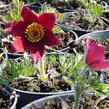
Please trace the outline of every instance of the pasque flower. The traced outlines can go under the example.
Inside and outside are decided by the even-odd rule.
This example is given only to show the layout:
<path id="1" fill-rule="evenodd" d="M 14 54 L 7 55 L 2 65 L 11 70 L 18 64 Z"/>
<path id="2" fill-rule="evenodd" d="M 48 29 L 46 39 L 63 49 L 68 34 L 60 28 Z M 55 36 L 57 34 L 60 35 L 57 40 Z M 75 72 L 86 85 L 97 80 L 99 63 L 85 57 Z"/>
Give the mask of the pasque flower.
<path id="1" fill-rule="evenodd" d="M 87 63 L 90 67 L 91 68 L 95 70 L 100 70 L 109 69 L 109 59 L 105 59 L 105 49 L 100 45 L 93 42 L 92 43 L 93 39 L 89 38 L 87 40 L 86 38 L 85 47 L 85 59 L 86 65 Z"/>
<path id="2" fill-rule="evenodd" d="M 30 52 L 30 56 L 34 59 L 34 63 L 36 63 L 40 60 L 44 53 L 44 47 L 45 45 L 50 46 L 54 46 L 60 44 L 61 42 L 55 35 L 52 31 L 52 30 L 54 26 L 56 17 L 54 13 L 43 13 L 42 15 L 38 16 L 34 15 L 36 14 L 34 13 L 25 6 L 24 6 L 22 10 L 22 11 L 21 15 L 23 19 L 19 21 L 13 21 L 9 23 L 6 24 L 6 31 L 8 32 L 15 37 L 15 39 L 12 44 L 12 48 L 14 52 L 22 52 L 28 49 Z"/>

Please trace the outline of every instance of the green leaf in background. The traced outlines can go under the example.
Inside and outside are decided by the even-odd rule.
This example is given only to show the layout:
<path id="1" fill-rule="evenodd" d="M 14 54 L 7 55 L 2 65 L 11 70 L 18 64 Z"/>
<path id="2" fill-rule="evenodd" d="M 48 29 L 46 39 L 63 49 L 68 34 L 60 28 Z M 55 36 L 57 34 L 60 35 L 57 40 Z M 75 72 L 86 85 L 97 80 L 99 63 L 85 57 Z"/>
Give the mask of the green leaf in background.
<path id="1" fill-rule="evenodd" d="M 54 64 L 56 64 L 57 60 L 56 56 L 57 57 L 55 54 L 51 54 L 53 55 L 47 56 L 44 57 L 45 61 L 48 61 Z"/>
<path id="2" fill-rule="evenodd" d="M 12 10 L 10 14 L 13 19 L 17 19 L 16 13 L 17 14 L 15 10 Z"/>
<path id="3" fill-rule="evenodd" d="M 58 13 L 57 15 L 57 19 L 59 19 L 64 18 L 65 14 L 61 13 Z"/>
<path id="4" fill-rule="evenodd" d="M 37 2 L 37 0 L 27 0 L 28 3 L 33 3 Z"/>
<path id="5" fill-rule="evenodd" d="M 92 17 L 86 16 L 85 15 L 85 19 L 90 22 L 93 23 L 94 22 Z"/>
<path id="6" fill-rule="evenodd" d="M 108 95 L 109 97 L 109 89 L 108 91 L 109 87 L 109 84 L 106 84 L 99 81 L 99 77 L 94 77 L 90 79 L 90 84 L 89 88 L 96 93 L 100 95 L 103 94 Z"/>
<path id="7" fill-rule="evenodd" d="M 100 6 L 96 4 L 94 4 L 90 2 L 87 0 L 77 0 L 81 2 L 86 9 L 87 13 L 85 16 L 85 17 L 89 22 L 93 22 L 97 20 L 96 19 L 100 17 L 101 15 L 102 17 L 103 12 L 103 8 Z"/>
<path id="8" fill-rule="evenodd" d="M 55 26 L 53 29 L 53 31 L 55 34 L 59 33 L 62 29 L 58 27 Z"/>
<path id="9" fill-rule="evenodd" d="M 8 11 L 10 11 L 8 16 L 7 14 L 4 16 L 2 16 L 2 20 L 6 23 L 10 22 L 14 20 L 21 20 L 21 14 L 22 8 L 24 4 L 25 3 L 19 0 L 13 0 L 11 4 L 13 7 L 11 10 Z"/>
<path id="10" fill-rule="evenodd" d="M 19 0 L 13 0 L 12 3 L 15 7 L 17 9 L 13 9 L 11 12 L 11 17 L 15 20 L 20 20 L 21 16 L 21 14 L 22 8 L 24 4 L 25 3 Z"/>
<path id="11" fill-rule="evenodd" d="M 41 9 L 38 15 L 39 15 L 43 13 L 56 13 L 57 12 L 56 8 L 50 6 L 50 5 L 45 2 L 45 4 L 44 2 L 41 6 Z"/>

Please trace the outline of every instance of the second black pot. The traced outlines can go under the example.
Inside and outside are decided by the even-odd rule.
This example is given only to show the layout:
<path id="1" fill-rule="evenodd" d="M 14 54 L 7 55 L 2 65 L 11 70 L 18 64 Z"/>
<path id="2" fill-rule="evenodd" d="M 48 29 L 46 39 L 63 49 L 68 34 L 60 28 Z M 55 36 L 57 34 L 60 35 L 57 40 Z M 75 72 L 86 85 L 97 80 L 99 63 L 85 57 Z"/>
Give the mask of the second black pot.
<path id="1" fill-rule="evenodd" d="M 21 109 L 22 107 L 35 100 L 39 100 L 37 99 L 43 98 L 48 96 L 57 95 L 61 95 L 69 93 L 72 93 L 73 91 L 73 90 L 61 92 L 47 93 L 38 93 L 26 91 L 18 90 L 19 89 L 14 89 L 17 93 L 18 95 L 19 93 L 19 99 L 17 104 L 16 109 Z M 26 108 L 25 107 L 25 109 L 26 109 Z"/>

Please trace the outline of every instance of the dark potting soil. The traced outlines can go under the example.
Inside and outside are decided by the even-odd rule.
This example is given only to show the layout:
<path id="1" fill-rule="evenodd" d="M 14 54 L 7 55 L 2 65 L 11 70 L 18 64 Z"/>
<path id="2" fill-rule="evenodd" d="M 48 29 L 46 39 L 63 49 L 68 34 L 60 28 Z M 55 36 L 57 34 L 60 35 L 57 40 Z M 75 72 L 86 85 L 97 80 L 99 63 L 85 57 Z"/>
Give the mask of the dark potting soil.
<path id="1" fill-rule="evenodd" d="M 58 23 L 67 27 L 71 27 L 72 29 L 85 30 L 89 31 L 102 30 L 108 30 L 109 28 L 109 15 L 108 17 L 109 12 L 104 12 L 102 16 L 98 18 L 93 22 L 89 22 L 85 17 L 86 15 L 86 11 L 87 10 L 83 9 L 79 8 L 81 9 L 75 11 L 75 12 L 71 14 L 72 13 L 68 14 L 67 15 L 66 17 L 63 21 L 59 22 Z"/>
<path id="2" fill-rule="evenodd" d="M 81 7 L 81 8 L 85 9 L 85 8 L 82 3 L 78 0 L 68 0 L 67 2 L 63 1 L 60 1 L 56 0 L 58 1 L 46 0 L 41 0 L 40 3 L 42 3 L 42 4 L 46 2 L 46 3 L 51 5 L 51 6 L 55 8 L 60 12 L 64 12 L 62 13 L 66 12 L 70 12 Z M 101 5 L 102 7 L 103 5 L 103 0 L 92 0 L 94 1 L 90 0 L 89 0 L 90 2 Z"/>
<path id="3" fill-rule="evenodd" d="M 54 2 L 50 0 L 41 0 L 40 3 L 42 4 L 46 2 L 46 3 L 51 5 L 51 6 L 55 8 L 59 11 L 61 12 L 65 12 L 70 9 L 72 12 L 72 10 L 77 8 L 80 7 L 81 7 L 81 3 L 79 1 L 75 0 L 64 2 L 66 1 L 58 1 L 58 0 L 55 2 L 54 0 Z"/>
<path id="4" fill-rule="evenodd" d="M 7 93 L 5 89 L 1 87 L 0 88 L 0 109 L 10 109 L 10 108 L 12 104 L 12 102 L 10 98 L 12 96 L 8 93 Z"/>
<path id="5" fill-rule="evenodd" d="M 71 86 L 63 80 L 58 78 L 55 78 L 50 80 L 50 79 L 47 81 L 41 81 L 40 79 L 36 79 L 36 77 L 33 78 L 33 76 L 31 80 L 29 79 L 22 79 L 18 80 L 15 82 L 11 83 L 11 86 L 18 89 L 26 91 L 37 92 L 59 92 L 71 90 Z"/>
<path id="6" fill-rule="evenodd" d="M 54 7 L 60 12 L 68 12 L 73 11 L 73 10 L 78 8 L 79 7 L 83 7 L 81 3 L 79 1 L 75 0 L 73 1 L 69 1 L 67 2 L 61 1 L 57 3 L 50 3 L 52 7 Z"/>

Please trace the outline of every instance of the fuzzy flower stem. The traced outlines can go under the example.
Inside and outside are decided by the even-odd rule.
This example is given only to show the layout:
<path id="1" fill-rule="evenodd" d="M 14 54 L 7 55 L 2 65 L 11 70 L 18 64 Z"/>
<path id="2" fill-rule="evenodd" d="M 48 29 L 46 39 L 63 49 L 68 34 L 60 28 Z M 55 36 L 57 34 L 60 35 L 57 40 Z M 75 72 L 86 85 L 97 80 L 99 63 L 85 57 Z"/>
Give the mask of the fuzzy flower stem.
<path id="1" fill-rule="evenodd" d="M 79 106 L 82 93 L 80 93 L 76 91 L 75 93 L 75 97 L 74 108 L 72 109 L 79 109 Z"/>
<path id="2" fill-rule="evenodd" d="M 40 69 L 39 73 L 41 73 L 39 75 L 41 80 L 44 81 L 48 80 L 47 79 L 45 72 L 45 66 L 44 68 L 45 62 L 44 60 L 41 60 L 39 64 L 40 64 Z"/>
<path id="3" fill-rule="evenodd" d="M 82 84 L 82 81 L 86 79 L 86 71 L 88 67 L 86 64 L 82 69 L 79 74 L 80 74 L 80 79 L 78 80 L 77 81 L 74 88 L 75 88 L 75 100 L 74 104 L 73 109 L 79 109 L 79 108 L 81 97 L 85 89 L 85 85 L 84 87 L 85 84 Z"/>

